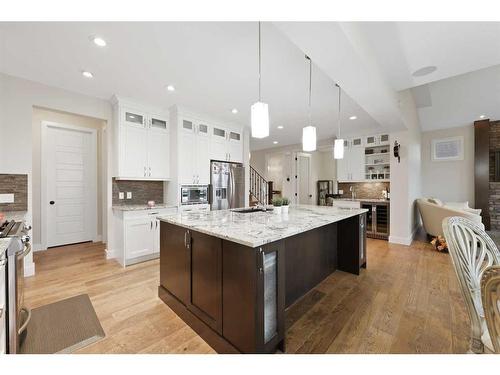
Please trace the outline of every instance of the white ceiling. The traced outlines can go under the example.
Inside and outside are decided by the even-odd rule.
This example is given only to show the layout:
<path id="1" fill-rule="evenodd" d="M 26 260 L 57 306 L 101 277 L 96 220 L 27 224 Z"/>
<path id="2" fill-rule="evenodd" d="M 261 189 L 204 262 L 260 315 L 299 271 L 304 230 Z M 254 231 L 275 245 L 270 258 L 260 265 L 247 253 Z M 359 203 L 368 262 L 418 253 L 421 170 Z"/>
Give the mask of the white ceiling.
<path id="1" fill-rule="evenodd" d="M 245 125 L 249 124 L 251 104 L 257 100 L 257 24 L 241 22 L 227 23 L 222 22 L 204 23 L 200 22 L 126 23 L 0 23 L 0 72 L 108 100 L 114 93 L 164 108 L 178 104 L 223 120 L 236 122 Z M 271 148 L 275 139 L 282 145 L 300 143 L 302 127 L 307 123 L 307 103 L 308 67 L 302 51 L 291 42 L 269 22 L 262 27 L 262 98 L 269 104 L 272 127 L 270 137 L 262 140 L 252 139 L 251 149 Z M 313 72 L 312 121 L 318 128 L 318 139 L 326 139 L 337 133 L 337 92 L 332 80 L 315 66 Z M 378 131 L 379 124 L 351 99 L 344 95 L 342 103 L 342 134 Z M 91 35 L 101 35 L 109 44 L 104 48 L 98 48 L 88 40 Z M 92 80 L 81 76 L 81 70 L 89 70 L 95 75 Z M 165 90 L 166 84 L 172 84 L 177 88 L 173 94 Z M 240 110 L 236 116 L 231 113 L 232 107 Z M 359 117 L 354 122 L 347 119 L 352 115 Z M 278 125 L 284 126 L 283 130 L 276 129 Z"/>
<path id="2" fill-rule="evenodd" d="M 351 24 L 356 26 L 364 36 L 379 64 L 381 70 L 393 88 L 398 91 L 500 64 L 500 22 L 357 22 Z M 421 68 L 430 65 L 436 66 L 437 70 L 429 75 L 413 78 L 412 73 Z"/>
<path id="3" fill-rule="evenodd" d="M 312 57 L 314 62 L 313 80 L 312 121 L 318 128 L 318 139 L 328 139 L 337 133 L 337 92 L 333 82 L 339 82 L 345 91 L 342 108 L 342 135 L 364 134 L 403 128 L 397 101 L 397 91 L 410 88 L 415 96 L 423 131 L 470 124 L 482 114 L 493 119 L 500 119 L 500 23 L 432 22 L 280 22 L 263 24 L 262 79 L 262 99 L 269 104 L 271 121 L 271 136 L 262 140 L 251 139 L 251 149 L 271 148 L 277 140 L 280 146 L 300 143 L 302 126 L 307 124 L 307 87 L 308 67 L 303 53 Z M 0 23 L 0 72 L 104 99 L 116 94 L 165 108 L 178 104 L 219 119 L 249 126 L 250 105 L 257 100 L 257 24 L 245 22 L 61 23 Z M 413 72 L 427 65 L 436 65 L 437 71 L 422 77 L 412 77 Z M 100 49 L 88 40 L 91 35 L 101 35 L 109 44 Z M 84 79 L 80 73 L 85 69 L 94 73 L 94 79 Z M 166 84 L 173 84 L 177 89 L 173 94 L 165 90 Z M 237 108 L 240 112 L 233 116 L 231 108 Z M 359 117 L 354 122 L 347 119 L 352 115 Z"/>

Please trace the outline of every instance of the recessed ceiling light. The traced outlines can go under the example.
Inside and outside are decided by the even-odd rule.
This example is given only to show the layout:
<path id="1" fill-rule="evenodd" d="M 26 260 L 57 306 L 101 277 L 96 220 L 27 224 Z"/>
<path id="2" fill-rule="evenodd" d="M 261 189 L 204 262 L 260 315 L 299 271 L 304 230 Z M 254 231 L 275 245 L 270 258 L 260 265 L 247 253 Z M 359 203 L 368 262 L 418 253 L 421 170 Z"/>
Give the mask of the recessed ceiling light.
<path id="1" fill-rule="evenodd" d="M 234 108 L 233 108 L 231 112 L 234 114 L 237 114 L 238 113 L 238 109 Z"/>
<path id="2" fill-rule="evenodd" d="M 430 65 L 431 66 L 426 66 L 419 69 L 414 72 L 413 72 L 412 76 L 415 77 L 419 77 L 427 75 L 432 73 L 436 71 L 438 67 L 434 66 Z"/>
<path id="3" fill-rule="evenodd" d="M 277 126 L 278 129 L 283 129 L 284 127 L 280 125 L 281 126 Z"/>
<path id="4" fill-rule="evenodd" d="M 487 117 L 484 115 L 480 115 L 479 117 L 480 119 L 484 119 Z"/>
<path id="5" fill-rule="evenodd" d="M 167 85 L 166 87 L 167 91 L 173 92 L 174 90 L 175 92 L 175 87 L 172 85 Z"/>
<path id="6" fill-rule="evenodd" d="M 273 141 L 273 144 L 278 144 L 278 141 Z"/>
<path id="7" fill-rule="evenodd" d="M 82 75 L 87 78 L 93 78 L 93 74 L 91 72 L 87 71 L 82 71 Z"/>
<path id="8" fill-rule="evenodd" d="M 350 116 L 349 119 L 352 120 L 356 120 L 357 118 L 357 116 Z"/>
<path id="9" fill-rule="evenodd" d="M 108 44 L 106 42 L 103 38 L 95 36 L 90 37 L 90 38 L 93 42 L 95 44 L 100 47 L 104 47 Z"/>

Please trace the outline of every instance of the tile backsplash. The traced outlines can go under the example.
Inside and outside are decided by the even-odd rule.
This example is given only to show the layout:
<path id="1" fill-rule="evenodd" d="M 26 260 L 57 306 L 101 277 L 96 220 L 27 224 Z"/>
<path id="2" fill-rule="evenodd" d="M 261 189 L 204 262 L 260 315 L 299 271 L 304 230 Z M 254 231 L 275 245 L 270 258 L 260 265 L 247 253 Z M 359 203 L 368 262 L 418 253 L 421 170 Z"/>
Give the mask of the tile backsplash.
<path id="1" fill-rule="evenodd" d="M 21 211 L 28 211 L 28 178 L 27 174 L 0 174 L 0 194 L 14 194 L 14 203 L 0 203 L 0 212 Z"/>
<path id="2" fill-rule="evenodd" d="M 355 193 L 355 198 L 364 199 L 378 199 L 383 198 L 382 190 L 390 190 L 390 182 L 353 182 L 351 183 L 338 183 L 338 189 L 343 191 L 342 198 L 351 198 L 351 193 L 349 190 L 350 186 L 353 186 Z"/>
<path id="3" fill-rule="evenodd" d="M 158 204 L 164 203 L 164 181 L 145 181 L 123 180 L 117 180 L 113 178 L 113 190 L 112 197 L 113 205 L 126 204 L 147 204 L 148 200 L 153 200 Z M 132 193 L 132 199 L 119 199 L 119 192 L 123 192 L 126 196 L 127 191 Z"/>

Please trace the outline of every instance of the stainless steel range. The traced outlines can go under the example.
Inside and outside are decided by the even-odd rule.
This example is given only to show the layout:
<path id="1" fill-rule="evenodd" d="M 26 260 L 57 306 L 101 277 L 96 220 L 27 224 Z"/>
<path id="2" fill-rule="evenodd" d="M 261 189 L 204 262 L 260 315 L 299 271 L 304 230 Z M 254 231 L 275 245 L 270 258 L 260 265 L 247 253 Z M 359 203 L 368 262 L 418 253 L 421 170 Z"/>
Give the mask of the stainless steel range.
<path id="1" fill-rule="evenodd" d="M 30 253 L 31 249 L 30 238 L 28 234 L 31 227 L 26 225 L 22 222 L 10 221 L 0 225 L 0 238 L 6 238 L 10 240 L 4 255 L 4 260 L 6 260 L 5 280 L 6 290 L 6 323 L 7 353 L 18 353 L 21 344 L 26 334 L 26 329 L 31 316 L 31 310 L 24 306 L 24 258 Z"/>

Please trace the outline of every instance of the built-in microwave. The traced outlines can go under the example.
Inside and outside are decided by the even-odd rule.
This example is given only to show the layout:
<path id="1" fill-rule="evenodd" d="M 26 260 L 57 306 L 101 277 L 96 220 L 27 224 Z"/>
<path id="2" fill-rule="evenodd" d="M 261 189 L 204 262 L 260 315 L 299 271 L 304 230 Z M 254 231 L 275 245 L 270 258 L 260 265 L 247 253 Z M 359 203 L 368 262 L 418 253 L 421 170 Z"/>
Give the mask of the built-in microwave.
<path id="1" fill-rule="evenodd" d="M 209 190 L 209 185 L 181 185 L 181 205 L 204 204 L 208 204 Z"/>

